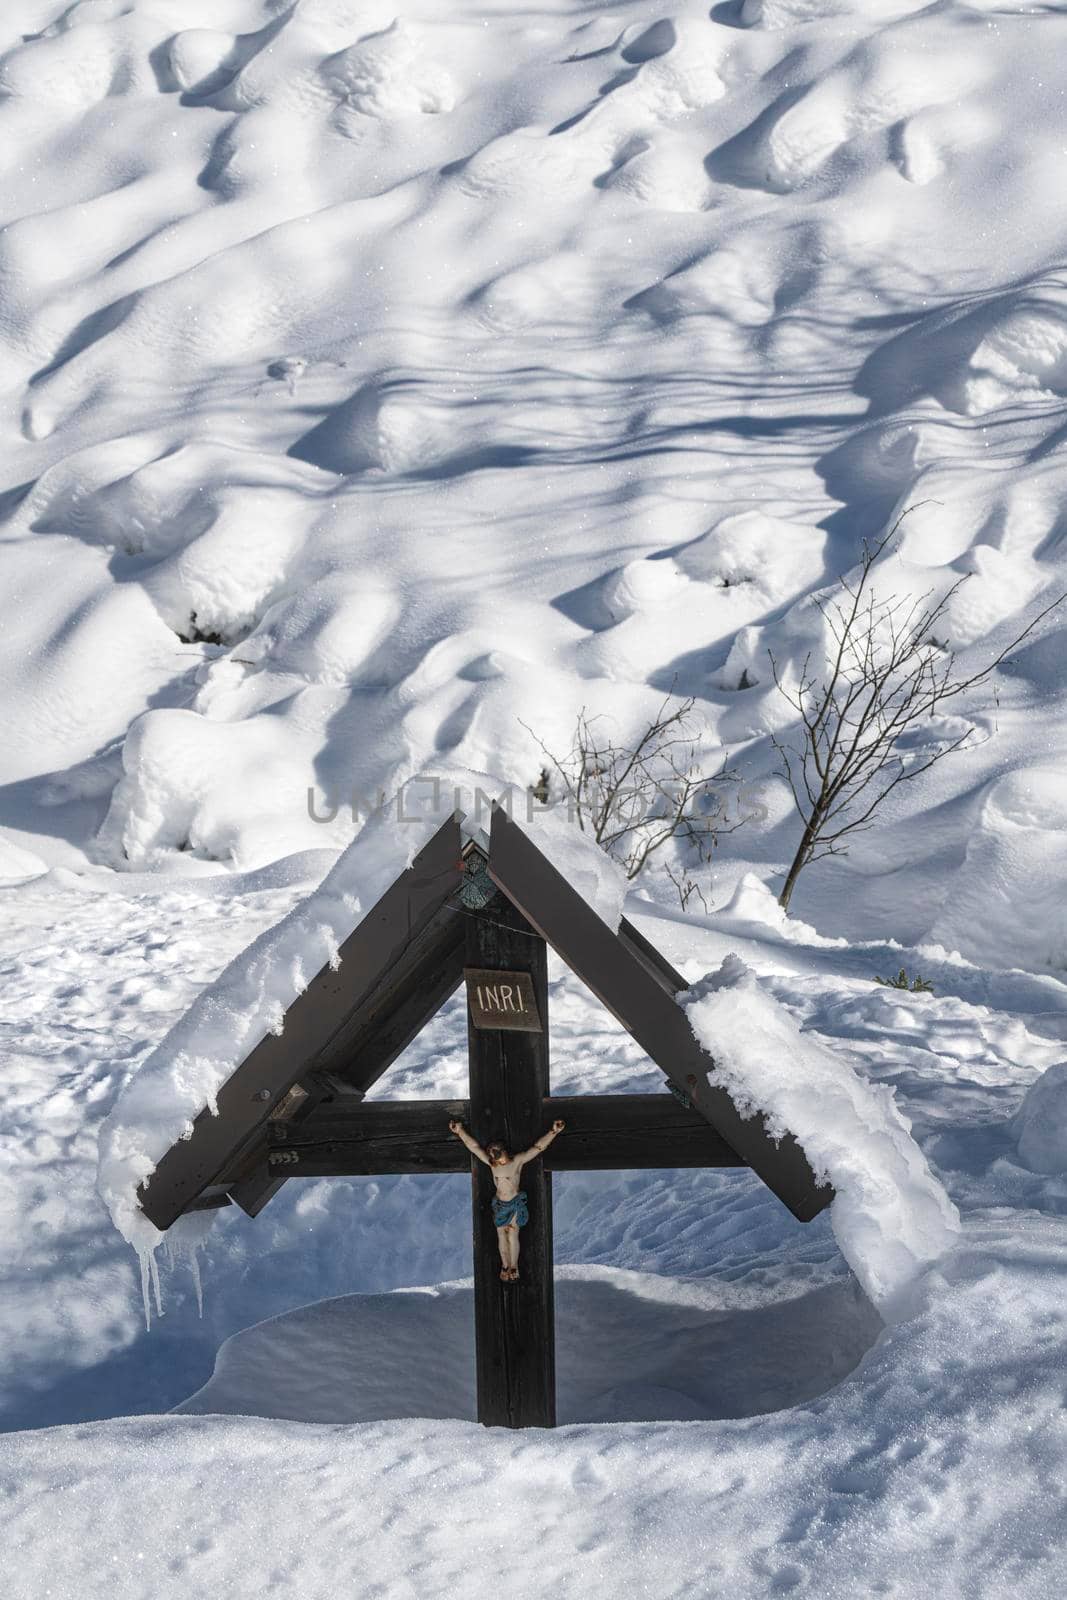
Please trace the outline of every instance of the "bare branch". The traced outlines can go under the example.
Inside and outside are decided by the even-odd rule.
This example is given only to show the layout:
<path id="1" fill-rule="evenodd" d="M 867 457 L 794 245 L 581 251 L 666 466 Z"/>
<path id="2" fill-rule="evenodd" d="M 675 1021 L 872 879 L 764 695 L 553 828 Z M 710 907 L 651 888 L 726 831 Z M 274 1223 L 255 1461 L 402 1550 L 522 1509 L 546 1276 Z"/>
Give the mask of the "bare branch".
<path id="1" fill-rule="evenodd" d="M 1065 599 L 1064 594 L 1043 609 L 998 654 L 970 675 L 958 676 L 955 652 L 938 643 L 935 634 L 966 577 L 957 579 L 939 598 L 894 594 L 879 599 L 871 586 L 871 571 L 914 506 L 906 510 L 882 540 L 864 546 L 857 574 L 845 576 L 836 594 L 815 599 L 831 644 L 823 673 L 813 672 L 810 653 L 804 660 L 796 687 L 787 687 L 778 661 L 770 655 L 774 684 L 800 720 L 800 750 L 773 735 L 771 741 L 804 829 L 779 899 L 787 908 L 800 871 L 813 861 L 844 852 L 843 839 L 872 827 L 879 808 L 898 786 L 917 777 L 967 744 L 974 730 L 970 727 L 919 759 L 905 763 L 897 749 L 900 738 L 968 690 L 986 681 Z"/>
<path id="2" fill-rule="evenodd" d="M 669 694 L 632 744 L 619 745 L 601 730 L 602 718 L 589 716 L 584 707 L 579 711 L 570 750 L 564 757 L 556 754 L 523 722 L 546 759 L 546 769 L 556 774 L 582 828 L 619 862 L 629 879 L 637 877 L 672 838 L 681 841 L 702 864 L 710 860 L 719 838 L 743 825 L 747 817 L 730 818 L 715 796 L 718 786 L 738 780 L 725 755 L 717 770 L 707 772 L 700 755 L 700 740 L 693 728 L 694 697 L 675 702 Z M 685 867 L 675 867 L 670 873 L 684 908 L 693 895 L 704 896 Z"/>

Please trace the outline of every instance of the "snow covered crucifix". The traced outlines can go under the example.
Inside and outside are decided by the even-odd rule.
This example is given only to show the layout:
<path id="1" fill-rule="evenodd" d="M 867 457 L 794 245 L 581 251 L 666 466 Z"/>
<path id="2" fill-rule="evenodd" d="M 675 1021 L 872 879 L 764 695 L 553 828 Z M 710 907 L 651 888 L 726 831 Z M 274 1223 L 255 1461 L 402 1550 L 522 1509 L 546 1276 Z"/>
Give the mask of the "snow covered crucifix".
<path id="1" fill-rule="evenodd" d="M 760 1116 L 741 1117 L 728 1094 L 707 1079 L 715 1063 L 696 1038 L 680 1002 L 686 983 L 628 921 L 611 928 L 503 809 L 495 809 L 488 843 L 464 838 L 460 816 L 449 818 L 342 942 L 336 962 L 327 963 L 287 1007 L 282 1028 L 263 1035 L 180 1137 L 166 1148 L 137 1192 L 142 1212 L 159 1230 L 186 1212 L 235 1203 L 254 1217 L 289 1178 L 472 1171 L 475 1323 L 479 1421 L 503 1426 L 553 1426 L 555 1419 L 551 1180 L 552 1171 L 750 1166 L 800 1220 L 810 1220 L 829 1204 L 833 1191 L 817 1183 L 801 1146 L 789 1135 L 772 1140 Z M 551 1097 L 546 944 L 550 944 L 662 1070 L 675 1093 Z M 469 1095 L 466 1101 L 364 1101 L 365 1094 L 465 980 L 468 994 Z M 494 1167 L 470 1155 L 493 1144 L 531 1157 L 521 1173 L 525 1204 L 521 1278 L 501 1271 L 492 1200 L 514 1200 L 519 1183 L 493 1186 Z M 567 1131 L 552 1144 L 543 1134 L 562 1121 Z M 470 1130 L 463 1147 L 450 1125 Z"/>

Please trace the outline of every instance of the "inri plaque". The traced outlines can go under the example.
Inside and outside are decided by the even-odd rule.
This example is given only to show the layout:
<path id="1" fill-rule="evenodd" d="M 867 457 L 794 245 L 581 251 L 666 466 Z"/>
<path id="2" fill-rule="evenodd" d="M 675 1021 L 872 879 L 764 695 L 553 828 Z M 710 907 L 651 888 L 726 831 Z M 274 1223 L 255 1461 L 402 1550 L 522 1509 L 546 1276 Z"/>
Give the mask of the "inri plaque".
<path id="1" fill-rule="evenodd" d="M 476 1028 L 537 1032 L 543 1031 L 535 997 L 530 973 L 467 968 L 465 974 L 470 1016 Z"/>

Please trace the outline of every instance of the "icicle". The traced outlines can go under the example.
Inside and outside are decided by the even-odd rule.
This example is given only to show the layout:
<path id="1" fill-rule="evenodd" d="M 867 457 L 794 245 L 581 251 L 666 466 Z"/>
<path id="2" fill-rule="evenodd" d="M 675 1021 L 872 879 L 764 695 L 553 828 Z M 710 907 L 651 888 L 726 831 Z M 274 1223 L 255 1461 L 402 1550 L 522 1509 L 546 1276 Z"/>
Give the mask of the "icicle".
<path id="1" fill-rule="evenodd" d="M 203 1320 L 204 1308 L 203 1284 L 198 1254 L 215 1219 L 214 1211 L 182 1216 L 165 1236 L 156 1235 L 150 1242 L 140 1242 L 135 1246 L 140 1264 L 142 1297 L 146 1330 L 151 1330 L 153 1301 L 157 1317 L 163 1314 L 158 1252 L 161 1247 L 165 1264 L 169 1271 L 181 1262 L 187 1265 L 193 1281 L 199 1318 Z"/>
<path id="2" fill-rule="evenodd" d="M 153 1251 L 150 1262 L 150 1273 L 157 1315 L 162 1318 L 163 1313 L 160 1282 L 157 1259 Z"/>
<path id="3" fill-rule="evenodd" d="M 150 1331 L 152 1323 L 151 1305 L 154 1298 L 158 1316 L 162 1314 L 159 1278 L 154 1245 L 140 1245 L 137 1250 L 140 1265 L 141 1287 L 146 1331 Z"/>
<path id="4" fill-rule="evenodd" d="M 203 1321 L 203 1311 L 204 1307 L 202 1282 L 197 1251 L 195 1247 L 189 1251 L 188 1263 L 195 1289 L 199 1319 Z"/>
<path id="5" fill-rule="evenodd" d="M 141 1249 L 138 1253 L 140 1266 L 142 1297 L 146 1331 L 150 1331 L 151 1321 L 148 1281 L 148 1264 L 150 1253 Z"/>
<path id="6" fill-rule="evenodd" d="M 172 1227 L 165 1240 L 169 1266 L 181 1262 L 186 1264 L 193 1281 L 199 1316 L 202 1321 L 204 1308 L 203 1283 L 199 1263 L 199 1253 L 219 1214 L 213 1210 L 183 1215 Z"/>

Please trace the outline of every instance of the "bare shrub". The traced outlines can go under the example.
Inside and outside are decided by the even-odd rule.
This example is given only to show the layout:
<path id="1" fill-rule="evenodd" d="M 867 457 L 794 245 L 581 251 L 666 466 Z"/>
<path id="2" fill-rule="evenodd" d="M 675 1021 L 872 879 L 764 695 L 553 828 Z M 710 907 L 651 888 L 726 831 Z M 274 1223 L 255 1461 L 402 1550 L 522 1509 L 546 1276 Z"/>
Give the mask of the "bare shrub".
<path id="1" fill-rule="evenodd" d="M 680 840 L 699 866 L 708 864 L 720 837 L 735 830 L 746 818 L 729 816 L 721 791 L 739 779 L 726 760 L 711 774 L 705 770 L 695 723 L 693 696 L 673 704 L 669 695 L 633 743 L 618 743 L 606 729 L 606 719 L 580 709 L 569 751 L 558 756 L 524 723 L 547 759 L 532 794 L 546 800 L 555 787 L 581 828 L 620 864 L 631 881 L 670 840 Z M 668 862 L 665 869 L 685 910 L 694 897 L 708 905 L 696 877 L 689 868 Z"/>
<path id="2" fill-rule="evenodd" d="M 873 827 L 879 809 L 898 784 L 912 780 L 963 745 L 973 733 L 972 727 L 907 765 L 897 746 L 903 735 L 987 678 L 1067 596 L 1055 600 L 976 673 L 959 674 L 956 654 L 938 639 L 948 606 L 967 577 L 959 579 L 940 600 L 894 595 L 879 600 L 870 587 L 872 569 L 899 527 L 902 517 L 881 541 L 864 547 L 858 579 L 842 581 L 838 594 L 818 602 L 833 642 L 831 658 L 823 671 L 813 670 L 810 655 L 805 658 L 797 686 L 786 686 L 773 655 L 769 653 L 776 686 L 800 719 L 799 746 L 775 738 L 780 766 L 805 827 L 778 900 L 787 909 L 799 875 L 810 862 L 846 852 L 849 835 Z"/>

